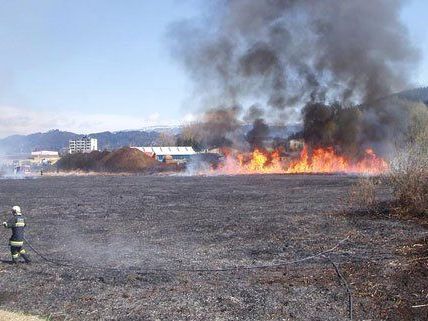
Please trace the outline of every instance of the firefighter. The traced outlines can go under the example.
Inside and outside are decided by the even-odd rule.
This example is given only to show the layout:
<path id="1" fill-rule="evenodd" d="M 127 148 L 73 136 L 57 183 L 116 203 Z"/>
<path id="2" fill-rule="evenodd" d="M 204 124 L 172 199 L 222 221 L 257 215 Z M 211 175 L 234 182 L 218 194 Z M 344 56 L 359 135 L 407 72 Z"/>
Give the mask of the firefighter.
<path id="1" fill-rule="evenodd" d="M 12 211 L 13 216 L 7 222 L 3 222 L 3 227 L 12 229 L 12 235 L 9 241 L 13 263 L 17 263 L 20 256 L 23 258 L 26 263 L 30 263 L 30 259 L 26 251 L 23 247 L 24 241 L 24 232 L 26 224 L 25 219 L 21 212 L 21 208 L 18 206 L 13 206 Z"/>

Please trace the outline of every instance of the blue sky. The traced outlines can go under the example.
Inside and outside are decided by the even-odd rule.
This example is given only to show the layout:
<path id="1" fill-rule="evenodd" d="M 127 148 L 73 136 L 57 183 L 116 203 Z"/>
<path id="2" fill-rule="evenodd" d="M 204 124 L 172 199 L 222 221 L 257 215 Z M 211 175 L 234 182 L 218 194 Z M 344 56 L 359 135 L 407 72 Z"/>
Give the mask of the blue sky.
<path id="1" fill-rule="evenodd" d="M 169 23 L 198 15 L 199 0 L 128 0 L 124 1 L 110 0 L 0 0 L 0 137 L 18 133 L 28 133 L 56 128 L 87 133 L 96 131 L 140 128 L 151 125 L 175 124 L 192 119 L 194 111 L 186 106 L 191 90 L 191 85 L 182 69 L 176 64 L 168 48 L 166 34 Z M 422 85 L 428 84 L 428 29 L 425 22 L 428 9 L 428 0 L 411 0 L 401 14 L 414 42 L 422 44 L 422 67 L 415 76 L 415 82 Z"/>
<path id="2" fill-rule="evenodd" d="M 412 42 L 420 48 L 421 52 L 421 61 L 419 70 L 416 71 L 415 78 L 415 84 L 422 86 L 428 86 L 428 27 L 427 23 L 428 1 L 424 0 L 409 0 L 402 13 L 402 19 L 406 27 L 408 28 Z"/>

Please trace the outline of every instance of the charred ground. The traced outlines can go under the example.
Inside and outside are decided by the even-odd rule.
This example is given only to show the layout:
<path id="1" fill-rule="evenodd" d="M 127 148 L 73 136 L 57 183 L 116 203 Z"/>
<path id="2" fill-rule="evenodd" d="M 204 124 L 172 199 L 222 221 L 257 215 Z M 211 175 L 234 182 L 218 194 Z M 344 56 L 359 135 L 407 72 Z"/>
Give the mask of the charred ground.
<path id="1" fill-rule="evenodd" d="M 0 272 L 0 308 L 51 316 L 53 320 L 343 320 L 348 319 L 347 295 L 330 262 L 323 258 L 278 268 L 214 272 L 180 272 L 175 269 L 190 268 L 218 269 L 223 267 L 264 265 L 301 258 L 333 247 L 344 237 L 349 236 L 349 240 L 330 255 L 350 284 L 353 294 L 355 319 L 425 320 L 428 312 L 427 307 L 415 308 L 411 306 L 427 303 L 427 267 L 425 259 L 427 248 L 427 228 L 412 220 L 399 220 L 385 216 L 350 214 L 344 203 L 347 191 L 356 178 L 345 176 L 317 176 L 256 175 L 229 177 L 115 176 L 65 177 L 46 177 L 34 180 L 0 180 L 0 205 L 3 213 L 16 203 L 21 205 L 28 218 L 28 240 L 48 258 L 73 266 L 58 266 L 46 263 L 33 253 L 34 263 L 30 266 L 8 264 L 7 231 L 3 230 L 0 236 L 2 246 Z"/>

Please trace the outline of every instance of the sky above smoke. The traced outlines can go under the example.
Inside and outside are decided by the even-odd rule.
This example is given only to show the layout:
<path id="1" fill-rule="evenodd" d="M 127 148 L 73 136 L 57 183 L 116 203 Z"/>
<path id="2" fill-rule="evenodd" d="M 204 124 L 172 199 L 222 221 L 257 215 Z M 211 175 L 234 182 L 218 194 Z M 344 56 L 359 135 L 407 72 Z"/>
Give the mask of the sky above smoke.
<path id="1" fill-rule="evenodd" d="M 257 103 L 275 117 L 281 112 L 284 117 L 286 109 L 299 108 L 310 101 L 331 102 L 338 100 L 346 104 L 354 104 L 373 100 L 408 87 L 419 58 L 419 52 L 411 43 L 407 30 L 400 20 L 400 14 L 404 1 L 399 0 L 355 1 L 331 0 L 322 1 L 310 0 L 224 0 L 207 3 L 204 19 L 185 20 L 171 26 L 172 51 L 185 68 L 195 85 L 195 94 L 203 109 L 221 106 L 231 106 Z"/>

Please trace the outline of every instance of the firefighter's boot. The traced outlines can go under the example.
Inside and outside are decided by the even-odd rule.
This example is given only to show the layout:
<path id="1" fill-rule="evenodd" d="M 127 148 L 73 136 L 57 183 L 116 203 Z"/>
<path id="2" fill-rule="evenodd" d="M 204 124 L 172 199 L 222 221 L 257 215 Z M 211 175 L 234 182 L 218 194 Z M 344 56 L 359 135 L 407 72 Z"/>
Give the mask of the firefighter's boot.
<path id="1" fill-rule="evenodd" d="M 25 262 L 26 263 L 28 264 L 31 263 L 31 260 L 28 254 L 23 254 L 21 255 Z"/>
<path id="2" fill-rule="evenodd" d="M 20 252 L 21 257 L 24 259 L 25 263 L 31 263 L 31 260 L 29 256 L 23 248 Z"/>

